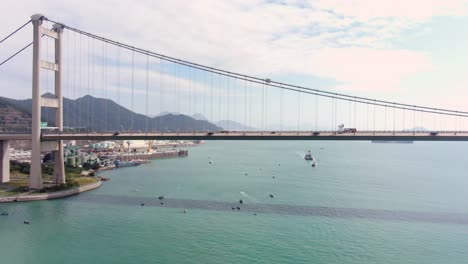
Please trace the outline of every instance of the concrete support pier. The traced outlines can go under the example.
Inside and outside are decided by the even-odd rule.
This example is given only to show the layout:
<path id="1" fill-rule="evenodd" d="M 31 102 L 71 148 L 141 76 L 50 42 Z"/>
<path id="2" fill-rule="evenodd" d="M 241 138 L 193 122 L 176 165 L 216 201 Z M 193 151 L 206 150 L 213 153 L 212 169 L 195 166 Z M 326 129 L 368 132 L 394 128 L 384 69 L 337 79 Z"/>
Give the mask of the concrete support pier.
<path id="1" fill-rule="evenodd" d="M 0 141 L 0 183 L 5 183 L 10 181 L 10 164 L 9 153 L 10 145 L 8 140 L 7 140 Z"/>

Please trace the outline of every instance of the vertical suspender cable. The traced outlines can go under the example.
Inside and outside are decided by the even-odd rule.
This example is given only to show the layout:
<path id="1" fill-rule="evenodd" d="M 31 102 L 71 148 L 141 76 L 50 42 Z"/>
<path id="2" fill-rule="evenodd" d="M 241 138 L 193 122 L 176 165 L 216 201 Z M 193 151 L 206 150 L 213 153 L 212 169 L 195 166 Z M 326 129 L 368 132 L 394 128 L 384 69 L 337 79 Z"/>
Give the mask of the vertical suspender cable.
<path id="1" fill-rule="evenodd" d="M 132 51 L 132 66 L 131 83 L 132 94 L 131 97 L 131 111 L 132 109 L 131 118 L 131 128 L 132 134 L 134 131 L 134 51 Z"/>
<path id="2" fill-rule="evenodd" d="M 297 125 L 298 128 L 297 131 L 299 135 L 300 127 L 300 93 L 297 93 L 298 97 L 298 110 Z"/>
<path id="3" fill-rule="evenodd" d="M 77 99 L 76 92 L 76 80 L 77 70 L 76 49 L 77 51 L 76 44 L 76 34 L 74 31 L 73 38 L 73 97 L 75 101 Z M 73 110 L 73 116 L 72 120 L 70 120 L 69 126 L 71 126 L 75 127 L 77 122 L 76 121 L 78 117 L 76 110 L 77 111 L 76 107 L 75 106 Z"/>
<path id="4" fill-rule="evenodd" d="M 105 131 L 106 129 L 106 127 L 105 122 L 106 124 L 105 117 L 106 112 L 105 101 L 104 87 L 105 85 L 105 66 L 106 62 L 105 57 L 105 42 L 102 42 L 102 53 L 101 72 L 101 94 L 103 102 L 104 110 L 101 114 L 102 118 L 101 123 L 101 131 Z"/>
<path id="5" fill-rule="evenodd" d="M 357 115 L 356 111 L 357 113 L 357 108 L 356 97 L 354 97 L 354 128 L 358 129 L 357 128 L 357 123 L 356 119 Z"/>
<path id="6" fill-rule="evenodd" d="M 179 104 L 179 82 L 178 65 L 175 63 L 173 63 L 173 79 L 174 81 L 173 86 L 174 84 L 173 91 L 174 99 L 173 99 L 175 110 L 176 113 L 180 113 Z M 179 129 L 180 128 L 176 129 L 179 130 Z"/>
<path id="7" fill-rule="evenodd" d="M 253 98 L 252 91 L 252 83 L 253 82 L 249 81 L 249 92 L 250 96 L 249 105 L 249 127 L 252 127 L 252 102 Z"/>
<path id="8" fill-rule="evenodd" d="M 318 99 L 319 99 L 318 95 L 315 95 L 315 131 L 318 131 L 318 126 L 319 110 L 319 103 Z"/>
<path id="9" fill-rule="evenodd" d="M 82 79 L 82 36 L 80 33 L 79 38 L 79 50 L 80 48 L 79 57 L 79 84 L 78 97 L 82 97 L 81 96 L 80 90 L 81 91 L 83 86 Z M 78 128 L 81 129 L 81 103 L 79 100 L 78 105 Z"/>
<path id="10" fill-rule="evenodd" d="M 236 105 L 237 101 L 236 99 L 237 95 L 237 79 L 235 78 L 233 78 L 233 109 L 233 115 L 232 120 L 235 121 L 236 121 L 237 113 L 237 109 Z"/>
<path id="11" fill-rule="evenodd" d="M 405 117 L 406 109 L 403 109 L 402 114 L 402 129 L 401 129 L 404 133 L 405 129 Z"/>
<path id="12" fill-rule="evenodd" d="M 193 103 L 194 108 L 192 114 L 193 115 L 197 113 L 197 81 L 197 70 L 198 69 L 194 68 L 194 79 L 192 88 L 192 92 L 194 96 L 194 105 Z"/>
<path id="13" fill-rule="evenodd" d="M 336 96 L 338 95 L 336 93 L 335 96 L 335 122 L 334 126 L 336 131 L 337 127 L 338 119 L 337 121 L 338 115 L 338 100 Z"/>
<path id="14" fill-rule="evenodd" d="M 376 126 L 376 108 L 375 99 L 374 102 L 373 107 L 374 107 L 373 124 L 374 128 L 373 129 L 373 133 L 375 136 Z"/>
<path id="15" fill-rule="evenodd" d="M 210 73 L 210 117 L 211 123 L 214 123 L 213 116 L 213 73 Z"/>
<path id="16" fill-rule="evenodd" d="M 66 96 L 68 96 L 70 98 L 69 91 L 70 79 L 69 81 L 70 69 L 70 65 L 69 60 L 70 62 L 70 58 L 69 53 L 70 55 L 69 49 L 70 51 L 69 45 L 70 47 L 68 34 L 67 32 L 65 39 L 67 48 L 66 55 L 66 62 L 67 60 L 66 67 L 66 86 L 65 84 Z M 63 123 L 64 125 L 68 125 L 69 119 L 69 111 L 66 111 L 68 110 L 64 108 L 64 114 L 65 120 L 64 118 Z"/>
<path id="17" fill-rule="evenodd" d="M 227 108 L 227 130 L 230 130 L 230 76 L 227 76 L 227 101 L 228 103 Z"/>
<path id="18" fill-rule="evenodd" d="M 146 57 L 146 133 L 150 132 L 148 130 L 149 113 L 148 111 L 149 107 L 148 103 L 149 95 L 149 59 L 148 54 Z"/>
<path id="19" fill-rule="evenodd" d="M 353 125 L 352 124 L 352 103 L 353 102 L 349 101 L 349 114 L 348 112 L 349 118 L 349 126 Z"/>
<path id="20" fill-rule="evenodd" d="M 244 80 L 244 132 L 248 131 L 247 130 L 247 82 L 248 81 Z"/>
<path id="21" fill-rule="evenodd" d="M 222 93 L 220 87 L 221 89 L 221 79 L 220 75 L 217 75 L 218 83 L 218 120 L 221 121 L 221 99 Z"/>
<path id="22" fill-rule="evenodd" d="M 369 131 L 369 103 L 366 103 L 366 130 Z"/>
<path id="23" fill-rule="evenodd" d="M 159 64 L 159 73 L 160 71 L 159 78 L 159 132 L 163 133 L 162 126 L 163 112 L 162 114 L 163 109 L 162 105 L 163 101 L 163 64 L 162 59 L 160 59 Z"/>
<path id="24" fill-rule="evenodd" d="M 265 89 L 265 129 L 268 130 L 268 91 L 270 87 L 271 86 L 266 86 Z"/>
<path id="25" fill-rule="evenodd" d="M 206 75 L 206 71 L 204 71 L 203 74 L 204 74 L 203 77 L 204 81 L 203 82 L 203 116 L 206 116 L 206 82 L 207 84 Z M 204 126 L 206 132 L 207 129 L 207 122 L 204 122 Z"/>
<path id="26" fill-rule="evenodd" d="M 421 127 L 424 127 L 424 115 L 422 114 L 424 114 L 421 110 Z"/>
<path id="27" fill-rule="evenodd" d="M 393 122 L 394 120 L 393 124 L 394 122 L 393 127 L 393 134 L 395 133 L 396 121 L 396 109 L 394 104 L 393 113 Z"/>
<path id="28" fill-rule="evenodd" d="M 386 120 L 387 116 L 387 107 L 385 104 L 384 109 L 384 129 L 385 133 L 387 131 L 386 127 L 387 123 L 387 118 Z"/>
<path id="29" fill-rule="evenodd" d="M 284 89 L 281 89 L 280 93 L 281 95 L 281 103 L 280 108 L 281 124 L 281 132 L 285 131 L 284 130 Z"/>
<path id="30" fill-rule="evenodd" d="M 92 56 L 93 58 L 91 63 L 92 71 L 91 69 L 92 76 L 91 74 L 92 80 L 92 92 L 90 93 L 93 93 L 95 88 L 95 77 L 94 79 L 95 71 L 95 62 L 96 58 L 94 55 L 94 50 L 95 38 L 91 39 L 92 52 Z M 92 102 L 91 105 L 91 131 L 95 132 L 94 123 L 94 105 Z M 91 102 L 91 100 L 89 101 Z"/>
<path id="31" fill-rule="evenodd" d="M 118 124 L 121 125 L 121 109 L 120 104 L 121 106 L 120 97 L 120 59 L 120 49 L 121 48 L 117 47 L 117 103 L 119 106 L 118 108 L 119 110 L 117 118 L 118 118 Z M 120 130 L 123 130 L 123 127 L 121 127 Z"/>
<path id="32" fill-rule="evenodd" d="M 331 116 L 332 114 L 330 121 L 331 119 L 331 123 L 330 128 L 332 132 L 334 129 L 334 125 L 333 127 L 334 121 L 334 116 L 335 118 L 334 111 L 335 111 L 334 104 L 334 97 L 332 97 L 331 100 Z"/>
<path id="33" fill-rule="evenodd" d="M 261 119 L 262 135 L 264 131 L 264 99 L 265 87 L 263 83 L 262 85 L 262 96 L 261 113 Z"/>
<path id="34" fill-rule="evenodd" d="M 91 53 L 90 44 L 90 39 L 88 36 L 87 41 L 87 82 L 87 87 L 88 95 L 90 96 L 91 93 L 90 78 L 91 73 L 90 70 L 91 69 L 90 64 Z M 91 122 L 91 102 L 90 98 L 89 98 L 87 107 L 89 112 L 87 119 L 88 126 L 90 126 Z M 89 132 L 89 127 L 87 128 L 88 132 Z"/>

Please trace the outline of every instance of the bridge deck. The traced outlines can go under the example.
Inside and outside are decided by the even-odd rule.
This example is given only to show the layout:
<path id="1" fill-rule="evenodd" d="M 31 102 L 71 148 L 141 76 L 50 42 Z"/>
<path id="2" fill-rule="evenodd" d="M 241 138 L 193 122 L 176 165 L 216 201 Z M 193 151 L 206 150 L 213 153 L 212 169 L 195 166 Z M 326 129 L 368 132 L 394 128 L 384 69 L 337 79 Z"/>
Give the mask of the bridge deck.
<path id="1" fill-rule="evenodd" d="M 439 132 L 436 134 L 428 132 L 366 132 L 346 133 L 340 134 L 336 132 L 304 132 L 261 132 L 255 131 L 253 132 L 227 132 L 229 133 L 217 132 L 210 133 L 204 132 L 189 132 L 173 133 L 167 132 L 161 133 L 157 132 L 145 133 L 120 133 L 116 135 L 113 133 L 57 133 L 43 134 L 43 140 L 121 140 L 127 139 L 134 140 L 148 140 L 152 139 L 161 140 L 362 140 L 409 141 L 468 141 L 468 132 Z"/>
<path id="2" fill-rule="evenodd" d="M 42 135 L 42 141 L 69 140 L 336 140 L 359 141 L 379 140 L 386 141 L 468 141 L 468 131 L 458 132 L 438 132 L 436 135 L 429 132 L 366 132 L 346 133 L 340 134 L 336 132 L 300 132 L 255 132 L 230 132 L 226 133 L 218 132 L 211 133 L 203 132 L 189 132 L 173 133 L 169 132 L 131 133 L 120 133 L 117 135 L 111 132 L 107 133 L 70 133 L 66 132 L 58 133 L 46 133 Z M 0 140 L 31 140 L 31 134 L 0 134 Z"/>

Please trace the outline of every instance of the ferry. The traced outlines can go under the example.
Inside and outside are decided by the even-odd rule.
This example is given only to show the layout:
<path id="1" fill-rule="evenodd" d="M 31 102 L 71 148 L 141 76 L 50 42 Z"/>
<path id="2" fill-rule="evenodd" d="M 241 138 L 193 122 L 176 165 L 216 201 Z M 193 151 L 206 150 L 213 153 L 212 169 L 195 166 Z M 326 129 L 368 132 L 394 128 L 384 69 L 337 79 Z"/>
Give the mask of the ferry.
<path id="1" fill-rule="evenodd" d="M 311 154 L 311 153 L 310 149 L 306 154 L 304 158 L 306 160 L 312 160 L 313 162 L 314 159 Z"/>

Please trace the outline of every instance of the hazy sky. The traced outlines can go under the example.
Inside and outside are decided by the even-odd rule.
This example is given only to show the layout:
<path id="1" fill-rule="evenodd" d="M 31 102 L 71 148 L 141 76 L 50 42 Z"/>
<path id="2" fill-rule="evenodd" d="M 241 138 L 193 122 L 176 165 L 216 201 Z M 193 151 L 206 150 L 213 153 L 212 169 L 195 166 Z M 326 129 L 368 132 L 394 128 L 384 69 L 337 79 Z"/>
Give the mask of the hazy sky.
<path id="1" fill-rule="evenodd" d="M 179 58 L 225 69 L 326 90 L 407 103 L 442 107 L 468 111 L 468 75 L 466 71 L 468 64 L 468 1 L 464 0 L 379 0 L 255 1 L 196 1 L 109 1 L 38 1 L 4 0 L 1 5 L 9 7 L 1 16 L 0 38 L 29 19 L 31 14 L 40 13 L 56 21 L 136 46 Z M 89 93 L 119 101 L 127 107 L 142 113 L 156 114 L 162 111 L 176 111 L 186 113 L 202 112 L 210 118 L 214 110 L 213 119 L 227 119 L 214 108 L 225 104 L 227 80 L 149 59 L 148 76 L 150 94 L 146 96 L 146 56 L 135 55 L 133 76 L 135 93 L 132 106 L 131 100 L 132 78 L 131 53 L 117 50 L 68 33 L 65 37 L 65 57 L 68 58 L 65 96 L 75 98 Z M 15 98 L 28 98 L 31 94 L 31 51 L 29 50 L 0 68 L 0 95 Z M 234 117 L 238 121 L 249 120 L 241 110 L 252 101 L 257 110 L 260 87 L 252 87 L 255 91 L 244 94 L 245 83 L 228 84 L 236 89 Z M 313 97 L 301 97 L 301 107 L 297 107 L 297 94 L 285 94 L 286 123 L 294 126 L 298 111 L 308 113 L 315 110 Z M 30 27 L 0 46 L 0 60 L 31 41 L 32 33 Z M 215 81 L 214 95 L 222 101 L 211 103 L 199 99 L 211 91 L 211 77 Z M 332 122 L 322 116 L 332 114 L 325 102 L 320 102 L 322 120 L 317 121 L 323 126 Z M 52 79 L 43 75 L 43 91 L 50 90 Z M 273 108 L 268 111 L 276 118 L 278 109 L 276 101 L 272 102 Z M 198 97 L 191 106 L 191 98 L 177 101 L 190 93 Z M 161 105 L 158 86 L 163 86 L 165 97 Z M 299 123 L 314 123 L 313 117 L 307 118 L 303 116 Z M 44 48 L 44 57 L 50 57 L 52 52 L 50 41 L 48 53 Z M 259 126 L 260 118 L 253 117 L 252 125 Z M 346 117 L 335 122 L 350 122 L 352 117 Z M 270 98 L 274 98 L 280 92 L 270 91 Z M 116 95 L 117 85 L 121 88 L 120 98 Z M 355 107 L 344 103 L 341 107 Z M 121 79 L 117 84 L 118 71 Z M 74 67 L 81 69 L 78 74 Z"/>

